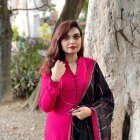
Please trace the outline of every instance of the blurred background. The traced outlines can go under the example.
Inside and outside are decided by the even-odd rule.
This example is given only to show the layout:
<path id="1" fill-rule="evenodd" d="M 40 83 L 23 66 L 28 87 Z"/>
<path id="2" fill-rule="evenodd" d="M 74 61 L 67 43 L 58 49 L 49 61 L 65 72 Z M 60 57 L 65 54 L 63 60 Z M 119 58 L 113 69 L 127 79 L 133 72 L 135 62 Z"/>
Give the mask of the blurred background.
<path id="1" fill-rule="evenodd" d="M 115 108 L 112 125 L 112 140 L 140 140 L 140 57 L 140 0 L 116 0 L 118 1 L 110 0 L 49 0 L 0 0 L 0 140 L 43 140 L 44 127 L 46 114 L 40 111 L 37 104 L 39 94 L 40 80 L 39 69 L 42 64 L 47 52 L 53 33 L 58 25 L 62 22 L 70 19 L 77 20 L 83 32 L 84 38 L 84 55 L 88 57 L 96 59 L 113 93 L 115 101 Z"/>

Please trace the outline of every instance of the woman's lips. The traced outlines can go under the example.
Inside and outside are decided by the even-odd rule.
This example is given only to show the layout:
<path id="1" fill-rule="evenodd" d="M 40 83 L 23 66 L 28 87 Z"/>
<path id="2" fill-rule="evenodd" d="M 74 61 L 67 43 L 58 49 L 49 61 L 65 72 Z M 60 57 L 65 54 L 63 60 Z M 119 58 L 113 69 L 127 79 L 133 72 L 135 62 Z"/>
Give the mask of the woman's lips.
<path id="1" fill-rule="evenodd" d="M 68 48 L 74 49 L 78 47 L 75 46 L 69 46 Z"/>

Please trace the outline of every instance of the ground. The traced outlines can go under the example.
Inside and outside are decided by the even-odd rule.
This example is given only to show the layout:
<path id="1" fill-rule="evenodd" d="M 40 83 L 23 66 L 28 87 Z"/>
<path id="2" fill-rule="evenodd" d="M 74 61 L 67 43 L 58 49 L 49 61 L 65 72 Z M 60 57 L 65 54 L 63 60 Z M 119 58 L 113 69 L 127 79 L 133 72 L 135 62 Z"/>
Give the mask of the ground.
<path id="1" fill-rule="evenodd" d="M 0 140 L 43 140 L 44 127 L 46 114 L 38 110 L 39 111 L 32 111 L 28 109 L 30 108 L 25 108 L 23 109 L 22 107 L 24 103 L 24 101 L 20 101 L 22 100 L 18 101 L 15 101 L 11 103 L 6 103 L 2 105 L 0 105 Z"/>

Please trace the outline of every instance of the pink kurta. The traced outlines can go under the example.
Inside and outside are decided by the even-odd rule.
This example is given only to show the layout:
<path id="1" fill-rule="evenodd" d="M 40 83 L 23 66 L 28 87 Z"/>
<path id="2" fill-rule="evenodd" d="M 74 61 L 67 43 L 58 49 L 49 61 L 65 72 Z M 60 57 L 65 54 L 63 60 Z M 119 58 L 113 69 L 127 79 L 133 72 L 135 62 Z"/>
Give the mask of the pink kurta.
<path id="1" fill-rule="evenodd" d="M 73 74 L 68 65 L 65 61 L 66 66 L 66 70 L 64 74 L 59 82 L 53 82 L 50 77 L 52 76 L 48 75 L 44 75 L 42 76 L 41 87 L 39 102 L 39 105 L 42 111 L 49 113 L 47 115 L 46 121 L 45 134 L 45 140 L 68 140 L 68 135 L 70 128 L 72 117 L 73 116 L 67 112 L 77 105 L 83 94 L 84 90 L 85 79 L 87 70 L 87 66 L 90 61 L 91 60 L 83 57 L 78 58 L 78 65 L 77 70 L 75 75 Z"/>

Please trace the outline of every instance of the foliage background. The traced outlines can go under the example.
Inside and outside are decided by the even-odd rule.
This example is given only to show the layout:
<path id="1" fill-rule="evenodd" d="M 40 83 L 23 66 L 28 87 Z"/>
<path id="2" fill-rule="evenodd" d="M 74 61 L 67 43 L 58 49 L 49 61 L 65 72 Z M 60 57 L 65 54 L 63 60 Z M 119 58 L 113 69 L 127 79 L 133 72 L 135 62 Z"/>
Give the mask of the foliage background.
<path id="1" fill-rule="evenodd" d="M 37 85 L 39 80 L 40 75 L 39 74 L 39 67 L 40 67 L 43 60 L 43 57 L 40 55 L 39 55 L 38 51 L 41 47 L 38 45 L 37 45 L 33 47 L 26 48 L 26 50 L 25 50 L 21 48 L 17 54 L 12 57 L 11 64 L 11 76 L 13 91 L 14 97 L 20 97 L 24 98 L 24 97 L 28 98 L 31 94 Z"/>

